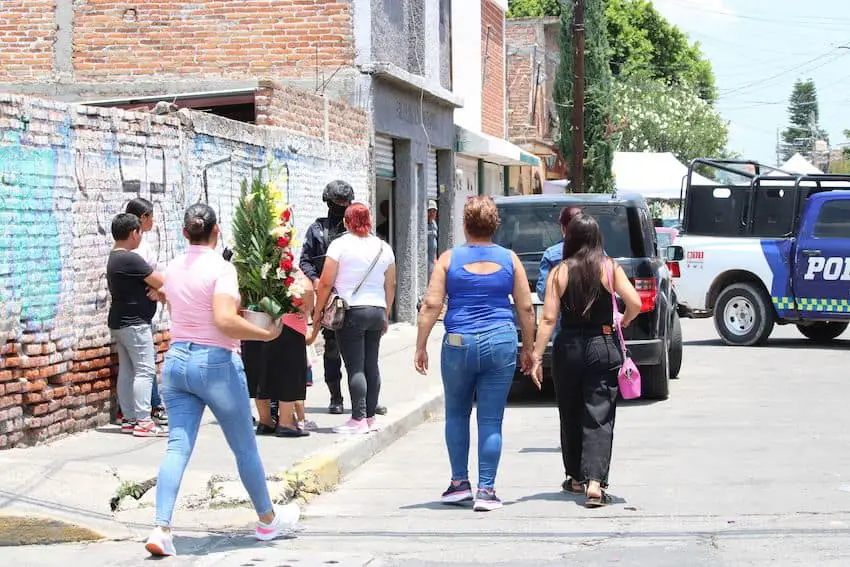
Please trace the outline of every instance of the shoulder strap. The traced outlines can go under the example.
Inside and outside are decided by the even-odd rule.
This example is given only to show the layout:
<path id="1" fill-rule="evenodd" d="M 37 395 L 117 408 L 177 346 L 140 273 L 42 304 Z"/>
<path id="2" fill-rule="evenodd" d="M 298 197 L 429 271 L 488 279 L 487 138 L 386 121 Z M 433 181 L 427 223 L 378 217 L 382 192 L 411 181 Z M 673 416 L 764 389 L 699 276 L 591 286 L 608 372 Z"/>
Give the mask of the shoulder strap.
<path id="1" fill-rule="evenodd" d="M 609 285 L 612 302 L 612 314 L 614 317 L 622 352 L 625 359 L 627 356 L 627 351 L 623 335 L 620 319 L 617 315 L 619 313 L 618 306 L 616 301 L 613 280 L 614 261 L 610 259 L 606 258 L 606 272 Z"/>
<path id="2" fill-rule="evenodd" d="M 357 285 L 352 292 L 352 296 L 357 294 L 367 278 L 373 270 L 382 254 L 383 253 L 384 245 L 383 241 L 380 241 L 379 250 L 377 254 L 374 258 L 371 264 Z"/>

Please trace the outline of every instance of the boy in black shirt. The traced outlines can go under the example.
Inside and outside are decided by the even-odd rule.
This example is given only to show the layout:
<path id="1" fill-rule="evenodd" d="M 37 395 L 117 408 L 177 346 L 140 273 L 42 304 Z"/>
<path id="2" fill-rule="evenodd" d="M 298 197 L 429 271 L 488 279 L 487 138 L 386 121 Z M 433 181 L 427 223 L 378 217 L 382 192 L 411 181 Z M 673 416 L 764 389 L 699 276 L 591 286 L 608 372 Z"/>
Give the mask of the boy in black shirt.
<path id="1" fill-rule="evenodd" d="M 108 316 L 108 326 L 115 342 L 119 360 L 118 381 L 118 400 L 124 416 L 121 430 L 139 437 L 151 437 L 163 435 L 163 430 L 152 421 L 150 402 L 152 383 L 155 378 L 155 353 L 152 332 L 152 320 L 156 312 L 156 302 L 148 297 L 149 288 L 159 291 L 164 282 L 163 276 L 151 268 L 141 256 L 132 251 L 141 243 L 141 229 L 138 216 L 122 212 L 113 218 L 111 229 L 115 244 L 110 254 L 107 265 L 107 282 L 112 299 Z"/>

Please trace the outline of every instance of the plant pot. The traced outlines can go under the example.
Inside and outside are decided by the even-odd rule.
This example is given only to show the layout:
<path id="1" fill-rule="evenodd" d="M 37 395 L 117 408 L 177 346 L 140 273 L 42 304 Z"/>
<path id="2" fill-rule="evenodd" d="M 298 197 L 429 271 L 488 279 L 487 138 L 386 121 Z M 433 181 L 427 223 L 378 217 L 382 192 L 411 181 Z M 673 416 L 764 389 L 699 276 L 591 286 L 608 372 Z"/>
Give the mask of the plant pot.
<path id="1" fill-rule="evenodd" d="M 242 311 L 242 317 L 249 322 L 263 329 L 270 329 L 273 322 L 271 316 L 264 312 L 246 310 L 248 309 Z"/>

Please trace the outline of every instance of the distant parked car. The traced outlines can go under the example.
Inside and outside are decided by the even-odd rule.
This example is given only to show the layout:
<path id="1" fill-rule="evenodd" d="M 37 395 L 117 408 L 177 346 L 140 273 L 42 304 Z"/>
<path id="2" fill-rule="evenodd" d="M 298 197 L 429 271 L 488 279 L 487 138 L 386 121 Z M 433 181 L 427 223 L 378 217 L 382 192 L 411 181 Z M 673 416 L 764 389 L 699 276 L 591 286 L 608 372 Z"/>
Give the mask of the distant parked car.
<path id="1" fill-rule="evenodd" d="M 666 258 L 666 248 L 674 244 L 679 232 L 678 229 L 666 227 L 656 227 L 658 253 L 661 258 Z"/>

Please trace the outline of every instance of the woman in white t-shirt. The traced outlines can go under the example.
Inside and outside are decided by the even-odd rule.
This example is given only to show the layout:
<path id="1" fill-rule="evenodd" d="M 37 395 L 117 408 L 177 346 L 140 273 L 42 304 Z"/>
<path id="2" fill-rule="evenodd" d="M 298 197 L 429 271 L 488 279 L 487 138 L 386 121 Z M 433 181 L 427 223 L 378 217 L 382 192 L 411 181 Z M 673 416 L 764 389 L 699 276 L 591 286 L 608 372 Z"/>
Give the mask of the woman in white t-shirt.
<path id="1" fill-rule="evenodd" d="M 349 305 L 342 328 L 337 331 L 337 341 L 347 372 L 352 403 L 352 417 L 346 423 L 333 429 L 336 433 L 363 434 L 376 430 L 375 416 L 381 382 L 378 363 L 380 341 L 388 326 L 388 314 L 394 300 L 396 277 L 394 253 L 388 244 L 372 234 L 372 220 L 368 207 L 356 202 L 346 209 L 343 222 L 348 233 L 334 240 L 328 248 L 319 284 L 313 318 L 314 326 L 308 344 L 312 344 L 318 334 L 322 313 L 333 288 Z"/>

